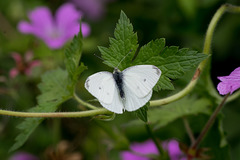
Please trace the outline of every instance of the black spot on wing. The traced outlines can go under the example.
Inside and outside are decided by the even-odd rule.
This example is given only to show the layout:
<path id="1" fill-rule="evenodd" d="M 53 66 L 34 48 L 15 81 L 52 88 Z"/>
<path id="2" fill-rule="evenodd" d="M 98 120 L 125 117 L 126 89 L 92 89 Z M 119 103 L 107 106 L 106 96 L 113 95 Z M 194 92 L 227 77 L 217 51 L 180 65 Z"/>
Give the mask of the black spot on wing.
<path id="1" fill-rule="evenodd" d="M 155 69 L 157 75 L 160 75 L 161 74 L 159 68 L 158 68 L 155 66 L 153 66 L 153 69 Z"/>
<path id="2" fill-rule="evenodd" d="M 145 82 L 146 82 L 146 79 L 142 80 Z"/>
<path id="3" fill-rule="evenodd" d="M 87 79 L 86 82 L 86 87 L 88 90 L 89 86 L 89 81 L 91 80 Z"/>

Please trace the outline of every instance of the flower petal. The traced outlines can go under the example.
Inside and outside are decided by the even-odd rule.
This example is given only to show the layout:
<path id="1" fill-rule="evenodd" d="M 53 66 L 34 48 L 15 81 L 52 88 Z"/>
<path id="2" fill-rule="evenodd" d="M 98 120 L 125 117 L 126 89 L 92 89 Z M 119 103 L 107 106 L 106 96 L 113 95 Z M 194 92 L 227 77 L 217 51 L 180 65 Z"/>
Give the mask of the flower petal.
<path id="1" fill-rule="evenodd" d="M 56 38 L 52 38 L 50 37 L 46 39 L 45 42 L 48 46 L 49 48 L 56 49 L 60 48 L 65 44 L 68 39 L 62 37 Z"/>
<path id="2" fill-rule="evenodd" d="M 27 21 L 22 21 L 18 24 L 18 28 L 20 32 L 25 33 L 29 33 L 34 35 L 45 41 L 51 33 L 55 28 L 55 26 L 52 15 L 50 11 L 47 7 L 37 7 L 37 8 L 29 13 L 29 15 L 30 23 L 26 22 Z"/>
<path id="3" fill-rule="evenodd" d="M 90 33 L 91 30 L 89 25 L 88 24 L 83 22 L 84 23 L 80 23 L 82 24 L 81 28 L 83 36 L 83 37 L 87 37 Z"/>
<path id="4" fill-rule="evenodd" d="M 229 84 L 224 82 L 220 82 L 217 87 L 217 89 L 221 95 L 225 95 L 231 92 L 231 88 Z"/>
<path id="5" fill-rule="evenodd" d="M 21 152 L 17 153 L 11 157 L 10 156 L 10 160 L 38 160 L 38 158 L 33 155 L 30 154 L 25 152 Z"/>
<path id="6" fill-rule="evenodd" d="M 82 14 L 76 10 L 74 6 L 72 4 L 68 3 L 67 3 L 63 5 L 57 10 L 57 11 L 55 15 L 56 21 L 57 26 L 60 31 L 64 32 L 70 29 L 72 25 L 74 25 L 79 24 L 79 20 L 80 20 Z"/>
<path id="7" fill-rule="evenodd" d="M 240 88 L 240 67 L 236 68 L 234 71 L 233 70 L 229 76 L 225 76 L 217 77 L 218 79 L 222 81 L 222 82 L 219 83 L 217 87 L 218 90 L 221 95 L 225 95 L 229 93 L 231 94 L 236 90 Z"/>
<path id="8" fill-rule="evenodd" d="M 240 76 L 240 67 L 237 68 L 233 71 L 231 72 L 230 76 Z"/>
<path id="9" fill-rule="evenodd" d="M 31 21 L 32 25 L 36 27 L 36 29 L 40 29 L 41 31 L 45 31 L 50 29 L 51 30 L 54 26 L 55 25 L 54 22 L 53 17 L 50 10 L 46 7 L 37 7 L 36 9 L 29 13 L 29 17 Z"/>
<path id="10" fill-rule="evenodd" d="M 108 1 L 111 1 L 109 0 L 72 0 L 72 2 L 76 4 L 80 10 L 82 10 L 85 14 L 83 15 L 85 15 L 89 18 L 93 20 L 98 20 L 102 17 L 105 12 L 105 6 Z"/>
<path id="11" fill-rule="evenodd" d="M 18 69 L 16 68 L 14 68 L 10 70 L 9 74 L 10 78 L 15 78 L 19 73 Z"/>
<path id="12" fill-rule="evenodd" d="M 33 68 L 37 67 L 37 66 L 41 65 L 41 62 L 39 60 L 35 60 L 35 61 L 30 62 L 27 67 L 28 68 L 25 68 L 24 72 L 27 76 L 31 75 Z"/>
<path id="13" fill-rule="evenodd" d="M 12 53 L 12 56 L 16 63 L 17 64 L 23 63 L 22 62 L 22 58 L 20 54 L 16 53 Z"/>
<path id="14" fill-rule="evenodd" d="M 22 22 L 19 22 L 17 27 L 20 32 L 27 34 L 34 34 L 34 30 L 36 29 L 32 26 L 33 25 L 25 21 L 20 21 Z"/>

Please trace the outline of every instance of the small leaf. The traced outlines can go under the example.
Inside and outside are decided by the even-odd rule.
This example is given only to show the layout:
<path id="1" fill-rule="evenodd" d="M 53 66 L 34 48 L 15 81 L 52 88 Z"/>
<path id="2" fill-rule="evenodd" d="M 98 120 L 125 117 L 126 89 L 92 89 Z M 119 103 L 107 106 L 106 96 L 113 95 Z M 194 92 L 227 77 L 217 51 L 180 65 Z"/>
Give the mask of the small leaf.
<path id="1" fill-rule="evenodd" d="M 148 118 L 147 114 L 148 108 L 150 104 L 151 103 L 147 103 L 147 104 L 140 108 L 134 112 L 137 117 L 141 120 L 145 122 L 148 122 Z"/>
<path id="2" fill-rule="evenodd" d="M 118 64 L 120 65 L 118 67 L 121 70 L 127 68 L 132 61 L 132 59 L 138 47 L 137 34 L 133 32 L 133 27 L 126 15 L 123 11 L 121 11 L 120 18 L 117 25 L 115 30 L 114 33 L 115 38 L 109 38 L 110 44 L 109 48 L 103 47 L 98 47 L 101 53 L 104 60 L 104 63 L 111 67 L 117 67 Z M 120 64 L 119 63 L 126 55 L 126 57 Z"/>
<path id="3" fill-rule="evenodd" d="M 42 94 L 37 97 L 39 105 L 29 110 L 29 112 L 55 112 L 60 104 L 67 100 L 71 97 L 71 93 L 67 90 L 68 80 L 68 76 L 67 72 L 61 69 L 55 69 L 57 70 L 50 71 L 45 73 L 42 77 L 42 81 L 38 86 Z M 45 118 L 26 118 L 17 128 L 21 130 L 19 135 L 17 136 L 15 140 L 15 144 L 11 147 L 10 151 L 14 151 L 15 150 L 22 146 L 31 134 L 36 128 L 44 119 Z"/>
<path id="4" fill-rule="evenodd" d="M 79 36 L 74 36 L 74 37 L 70 45 L 65 51 L 65 64 L 69 77 L 70 80 L 68 90 L 73 93 L 75 85 L 76 85 L 79 75 L 87 68 L 82 62 L 79 67 L 79 64 L 82 53 L 82 48 L 83 44 L 82 35 L 80 31 L 78 35 Z"/>
<path id="5" fill-rule="evenodd" d="M 209 107 L 211 104 L 211 102 L 207 99 L 198 99 L 187 97 L 167 105 L 165 105 L 159 108 L 155 108 L 148 111 L 149 119 L 150 122 L 156 123 L 156 124 L 155 128 L 159 128 L 164 126 L 172 122 L 178 118 L 189 115 L 197 114 L 202 113 L 208 114 L 210 111 L 209 112 Z"/>

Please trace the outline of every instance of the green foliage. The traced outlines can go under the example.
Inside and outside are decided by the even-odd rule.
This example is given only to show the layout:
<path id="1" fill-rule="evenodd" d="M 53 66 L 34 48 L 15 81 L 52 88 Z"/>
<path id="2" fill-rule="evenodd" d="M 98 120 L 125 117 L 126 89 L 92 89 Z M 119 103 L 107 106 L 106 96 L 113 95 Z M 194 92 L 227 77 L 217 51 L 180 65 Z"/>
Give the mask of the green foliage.
<path id="1" fill-rule="evenodd" d="M 38 106 L 33 108 L 28 111 L 30 112 L 52 112 L 56 111 L 59 105 L 71 97 L 71 93 L 67 90 L 68 80 L 68 76 L 67 72 L 61 69 L 55 69 L 57 70 L 50 71 L 45 73 L 42 77 L 42 81 L 38 86 L 42 94 L 37 97 L 38 101 Z M 36 128 L 44 119 L 45 118 L 26 118 L 17 128 L 21 130 L 21 133 L 17 136 L 15 140 L 15 144 L 11 147 L 10 151 L 13 151 L 17 149 L 22 146 L 31 134 Z"/>
<path id="2" fill-rule="evenodd" d="M 148 114 L 149 116 L 149 121 L 156 124 L 155 127 L 155 128 L 159 128 L 164 126 L 172 122 L 177 119 L 185 116 L 192 115 L 196 114 L 203 113 L 207 114 L 210 113 L 209 106 L 211 106 L 211 102 L 207 99 L 199 99 L 188 97 L 182 99 L 167 105 L 165 105 L 159 108 L 156 108 L 149 110 Z"/>
<path id="3" fill-rule="evenodd" d="M 137 117 L 144 122 L 148 122 L 148 115 L 147 114 L 148 108 L 150 104 L 151 103 L 147 103 L 147 104 L 140 108 L 134 112 Z"/>
<path id="4" fill-rule="evenodd" d="M 115 39 L 113 38 L 109 38 L 110 44 L 109 48 L 103 47 L 102 46 L 98 47 L 102 55 L 102 58 L 105 60 L 104 63 L 111 67 L 117 67 L 118 64 L 119 64 L 119 66 L 118 67 L 121 71 L 122 70 L 128 67 L 132 60 L 132 58 L 138 47 L 137 34 L 133 32 L 133 27 L 126 15 L 123 11 L 121 11 L 120 18 L 117 25 L 114 33 Z M 127 57 L 120 64 L 119 63 L 125 56 Z"/>
<path id="5" fill-rule="evenodd" d="M 81 56 L 82 46 L 82 37 L 81 33 L 77 36 L 75 36 L 69 48 L 66 49 L 65 54 L 66 59 L 65 63 L 67 70 L 64 70 L 59 68 L 55 70 L 49 71 L 42 75 L 42 82 L 38 86 L 42 94 L 37 97 L 38 102 L 38 106 L 33 108 L 28 111 L 31 112 L 55 112 L 58 108 L 58 106 L 67 100 L 71 98 L 73 94 L 74 88 L 77 82 L 79 76 L 86 68 L 82 63 L 79 67 L 79 61 Z M 21 133 L 17 136 L 15 140 L 15 144 L 11 147 L 10 151 L 14 151 L 23 145 L 31 134 L 44 119 L 45 118 L 26 118 L 17 128 L 21 130 Z"/>
<path id="6" fill-rule="evenodd" d="M 165 39 L 163 38 L 152 41 L 145 45 L 141 47 L 137 56 L 133 61 L 134 54 L 138 46 L 137 37 L 136 33 L 133 32 L 133 27 L 126 15 L 122 11 L 117 25 L 114 34 L 115 38 L 109 38 L 110 43 L 109 48 L 103 47 L 98 47 L 104 59 L 104 63 L 111 67 L 117 67 L 118 63 L 119 65 L 118 69 L 122 70 L 130 66 L 136 65 L 147 64 L 154 65 L 160 68 L 162 72 L 161 78 L 154 89 L 157 91 L 163 89 L 173 90 L 174 86 L 172 85 L 171 80 L 176 79 L 184 75 L 184 73 L 194 68 L 203 60 L 208 56 L 199 52 L 195 51 L 190 51 L 186 48 L 180 49 L 179 50 L 177 46 L 165 47 Z M 123 58 L 126 56 L 125 60 Z M 131 51 L 131 53 L 128 52 Z"/>
<path id="7" fill-rule="evenodd" d="M 150 42 L 141 48 L 138 55 L 133 63 L 134 65 L 145 64 L 151 64 L 157 66 L 162 72 L 162 74 L 159 81 L 155 87 L 156 90 L 166 89 L 170 90 L 174 90 L 174 86 L 172 84 L 170 79 L 175 79 L 179 78 L 184 75 L 184 73 L 194 68 L 203 60 L 207 57 L 207 55 L 200 53 L 196 51 L 190 51 L 186 48 L 180 49 L 179 50 L 177 46 L 165 47 L 165 41 L 162 37 L 162 39 L 158 39 Z"/>
<path id="8" fill-rule="evenodd" d="M 82 48 L 83 44 L 81 31 L 80 33 L 79 31 L 79 35 L 74 37 L 71 44 L 70 45 L 65 51 L 65 64 L 69 77 L 69 88 L 68 88 L 71 93 L 73 93 L 75 86 L 77 82 L 79 75 L 87 68 L 82 62 L 79 66 L 79 62 L 82 54 Z"/>
<path id="9" fill-rule="evenodd" d="M 219 125 L 221 125 L 221 119 L 216 119 L 216 121 L 214 125 L 211 128 L 207 134 L 207 135 L 201 144 L 200 147 L 201 149 L 201 147 L 210 149 L 207 153 L 211 158 L 213 160 L 221 160 L 219 159 L 226 160 L 231 160 L 230 152 L 228 144 L 223 145 L 221 144 L 222 138 L 223 138 L 221 134 L 221 130 L 219 129 Z"/>

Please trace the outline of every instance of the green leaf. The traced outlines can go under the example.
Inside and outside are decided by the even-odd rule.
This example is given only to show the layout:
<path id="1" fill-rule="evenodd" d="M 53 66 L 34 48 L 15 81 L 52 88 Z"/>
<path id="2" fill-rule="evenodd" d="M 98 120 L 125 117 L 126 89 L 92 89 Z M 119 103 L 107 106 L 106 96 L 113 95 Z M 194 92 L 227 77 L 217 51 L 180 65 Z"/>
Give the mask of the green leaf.
<path id="1" fill-rule="evenodd" d="M 117 25 L 115 30 L 114 33 L 115 38 L 109 38 L 110 44 L 109 48 L 103 47 L 98 47 L 101 53 L 104 60 L 104 63 L 111 67 L 117 67 L 117 65 L 120 70 L 127 68 L 132 61 L 132 59 L 138 47 L 137 34 L 133 32 L 133 27 L 126 15 L 123 11 L 121 11 L 120 18 Z M 125 58 L 119 65 L 119 63 L 125 56 Z"/>
<path id="2" fill-rule="evenodd" d="M 167 105 L 165 105 L 159 108 L 155 108 L 148 111 L 148 117 L 150 122 L 156 123 L 156 124 L 155 128 L 159 128 L 164 126 L 168 124 L 181 117 L 196 114 L 203 113 L 207 114 L 210 113 L 209 108 L 209 107 L 211 104 L 211 102 L 207 99 L 199 99 L 187 97 Z"/>
<path id="3" fill-rule="evenodd" d="M 65 64 L 69 77 L 69 83 L 68 88 L 71 93 L 73 93 L 74 89 L 75 86 L 78 80 L 79 75 L 86 69 L 88 68 L 82 63 L 79 65 L 79 63 L 82 53 L 82 48 L 83 44 L 82 35 L 80 31 L 78 35 L 79 36 L 74 36 L 74 37 L 70 45 L 65 51 Z"/>
<path id="4" fill-rule="evenodd" d="M 67 88 L 68 84 L 68 76 L 67 72 L 61 69 L 55 69 L 57 70 L 50 71 L 45 73 L 42 77 L 42 81 L 38 86 L 42 94 L 37 97 L 39 105 L 29 110 L 31 112 L 52 112 L 56 111 L 59 105 L 70 98 L 71 98 L 71 94 L 68 90 Z M 36 128 L 44 119 L 45 118 L 26 118 L 17 128 L 21 130 L 19 135 L 17 136 L 15 140 L 15 144 L 11 147 L 10 151 L 13 151 L 17 149 L 22 146 L 31 134 Z"/>
<path id="5" fill-rule="evenodd" d="M 199 53 L 196 51 L 190 51 L 186 48 L 180 49 L 179 50 L 177 46 L 165 47 L 165 40 L 163 39 L 157 39 L 157 40 L 149 42 L 149 43 L 142 47 L 141 48 L 138 55 L 132 65 L 149 64 L 154 65 L 158 67 L 162 72 L 160 79 L 154 89 L 157 90 L 166 89 L 171 90 L 175 89 L 171 82 L 171 80 L 179 78 L 184 75 L 184 73 L 194 68 L 203 60 L 208 57 L 206 54 Z"/>
<path id="6" fill-rule="evenodd" d="M 147 114 L 148 108 L 150 104 L 151 103 L 147 103 L 147 104 L 135 111 L 134 112 L 137 117 L 144 122 L 148 122 L 148 118 Z"/>

